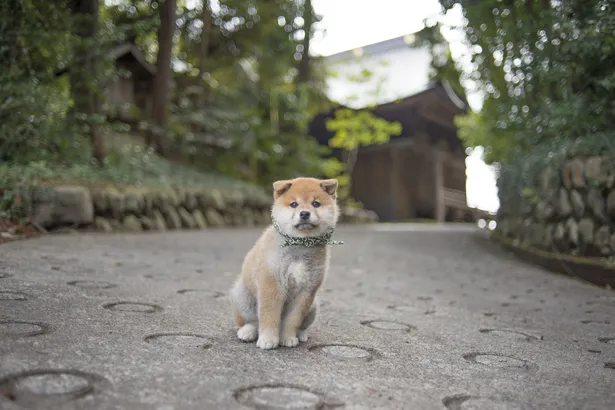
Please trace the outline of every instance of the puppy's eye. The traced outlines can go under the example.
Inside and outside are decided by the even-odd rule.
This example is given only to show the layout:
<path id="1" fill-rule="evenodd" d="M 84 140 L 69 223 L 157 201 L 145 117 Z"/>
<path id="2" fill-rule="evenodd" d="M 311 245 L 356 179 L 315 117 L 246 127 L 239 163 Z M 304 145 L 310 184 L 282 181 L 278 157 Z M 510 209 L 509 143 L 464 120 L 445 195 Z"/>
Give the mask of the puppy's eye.
<path id="1" fill-rule="evenodd" d="M 312 204 L 313 207 L 316 208 L 320 207 L 321 204 L 317 201 L 313 201 Z"/>
<path id="2" fill-rule="evenodd" d="M 298 203 L 296 202 L 292 202 L 291 204 L 290 202 L 290 207 L 292 208 L 296 208 L 298 207 Z"/>

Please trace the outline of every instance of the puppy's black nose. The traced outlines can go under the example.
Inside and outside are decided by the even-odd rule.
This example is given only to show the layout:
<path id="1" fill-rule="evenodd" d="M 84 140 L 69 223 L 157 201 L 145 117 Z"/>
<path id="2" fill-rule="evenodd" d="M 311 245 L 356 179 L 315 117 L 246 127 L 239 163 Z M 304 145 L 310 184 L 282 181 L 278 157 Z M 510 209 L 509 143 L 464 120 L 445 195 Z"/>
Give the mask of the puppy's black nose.
<path id="1" fill-rule="evenodd" d="M 300 219 L 304 220 L 308 220 L 310 217 L 310 212 L 308 211 L 301 211 L 300 214 Z"/>

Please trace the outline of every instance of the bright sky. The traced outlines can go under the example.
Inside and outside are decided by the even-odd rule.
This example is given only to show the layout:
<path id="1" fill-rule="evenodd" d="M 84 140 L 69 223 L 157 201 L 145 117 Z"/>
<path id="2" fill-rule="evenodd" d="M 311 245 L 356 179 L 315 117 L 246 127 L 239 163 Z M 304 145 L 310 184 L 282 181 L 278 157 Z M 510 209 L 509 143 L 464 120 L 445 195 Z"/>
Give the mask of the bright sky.
<path id="1" fill-rule="evenodd" d="M 328 55 L 412 33 L 422 28 L 424 20 L 439 13 L 440 8 L 437 0 L 379 0 L 376 5 L 373 0 L 312 0 L 316 13 L 323 17 L 312 45 L 312 52 L 317 55 Z M 499 206 L 494 171 L 481 160 L 483 149 L 479 147 L 466 159 L 468 205 L 495 212 Z M 444 33 L 451 44 L 451 51 L 455 60 L 466 66 L 467 50 L 458 40 L 460 37 L 459 33 Z M 480 109 L 480 97 L 470 92 L 468 98 L 473 108 Z M 460 21 L 461 13 L 454 13 L 446 18 L 456 22 Z"/>

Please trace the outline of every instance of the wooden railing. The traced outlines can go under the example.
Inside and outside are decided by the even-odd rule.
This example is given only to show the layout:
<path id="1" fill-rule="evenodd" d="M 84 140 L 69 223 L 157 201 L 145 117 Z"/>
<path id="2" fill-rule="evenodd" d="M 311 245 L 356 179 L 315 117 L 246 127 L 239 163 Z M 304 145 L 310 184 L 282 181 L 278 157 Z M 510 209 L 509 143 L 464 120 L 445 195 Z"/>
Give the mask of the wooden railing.
<path id="1" fill-rule="evenodd" d="M 436 218 L 438 222 L 445 222 L 446 216 L 446 211 L 451 208 L 460 210 L 464 211 L 468 209 L 465 192 L 457 190 L 441 187 L 438 192 L 438 200 L 436 206 Z"/>
<path id="2" fill-rule="evenodd" d="M 440 194 L 445 206 L 464 210 L 468 208 L 465 192 L 457 190 L 446 188 L 440 188 Z"/>

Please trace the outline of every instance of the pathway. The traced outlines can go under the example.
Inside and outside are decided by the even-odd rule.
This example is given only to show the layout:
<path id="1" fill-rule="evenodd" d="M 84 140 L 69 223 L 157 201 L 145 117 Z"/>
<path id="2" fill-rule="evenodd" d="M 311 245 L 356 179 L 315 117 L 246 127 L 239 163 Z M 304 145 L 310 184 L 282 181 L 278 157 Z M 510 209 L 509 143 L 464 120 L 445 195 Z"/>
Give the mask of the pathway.
<path id="1" fill-rule="evenodd" d="M 615 409 L 615 293 L 528 266 L 497 249 L 473 228 L 420 225 L 377 225 L 340 228 L 335 236 L 347 244 L 333 249 L 331 271 L 323 290 L 321 316 L 307 344 L 265 352 L 236 340 L 225 297 L 245 254 L 261 231 L 257 230 L 225 230 L 120 236 L 86 235 L 52 236 L 0 245 L 0 409 L 240 409 L 244 408 L 377 409 Z"/>

